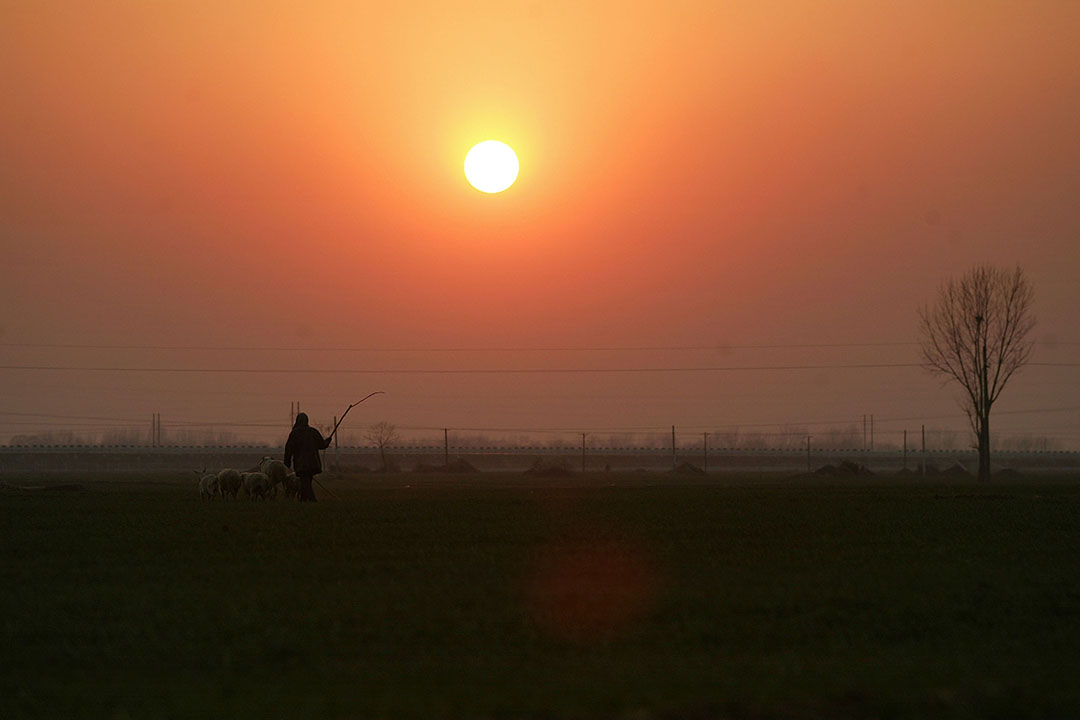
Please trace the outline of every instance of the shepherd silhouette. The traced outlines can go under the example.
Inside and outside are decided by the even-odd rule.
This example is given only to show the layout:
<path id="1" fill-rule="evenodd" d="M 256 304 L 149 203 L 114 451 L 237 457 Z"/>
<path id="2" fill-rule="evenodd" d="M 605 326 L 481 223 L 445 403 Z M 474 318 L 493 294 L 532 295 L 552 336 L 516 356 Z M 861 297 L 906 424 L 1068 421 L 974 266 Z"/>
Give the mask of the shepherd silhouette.
<path id="1" fill-rule="evenodd" d="M 322 472 L 321 461 L 319 451 L 329 447 L 330 439 L 324 439 L 318 430 L 310 426 L 307 414 L 300 411 L 296 417 L 294 425 L 285 446 L 284 462 L 287 467 L 293 467 L 301 485 L 299 501 L 317 501 L 312 486 L 314 476 Z"/>

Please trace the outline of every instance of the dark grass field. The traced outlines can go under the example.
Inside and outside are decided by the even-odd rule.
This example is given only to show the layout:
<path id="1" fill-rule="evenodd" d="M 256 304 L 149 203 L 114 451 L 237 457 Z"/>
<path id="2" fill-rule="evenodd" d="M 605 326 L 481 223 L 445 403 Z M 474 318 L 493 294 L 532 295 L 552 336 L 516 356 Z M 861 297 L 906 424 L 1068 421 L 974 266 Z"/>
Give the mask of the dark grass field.
<path id="1" fill-rule="evenodd" d="M 985 486 L 880 480 L 834 484 L 736 478 L 693 484 L 664 475 L 606 474 L 545 481 L 516 475 L 375 477 L 325 480 L 338 498 L 322 493 L 319 504 L 200 502 L 193 483 L 165 477 L 116 480 L 67 476 L 83 490 L 0 490 L 0 717 L 488 718 L 1080 717 L 1080 479 L 1062 478 Z"/>

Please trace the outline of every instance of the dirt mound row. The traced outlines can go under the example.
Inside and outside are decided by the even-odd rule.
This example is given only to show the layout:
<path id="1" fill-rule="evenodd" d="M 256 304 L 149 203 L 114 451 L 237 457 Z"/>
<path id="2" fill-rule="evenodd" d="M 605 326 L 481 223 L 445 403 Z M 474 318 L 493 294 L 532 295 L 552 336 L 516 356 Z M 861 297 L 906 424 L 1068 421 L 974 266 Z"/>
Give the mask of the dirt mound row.
<path id="1" fill-rule="evenodd" d="M 438 473 L 463 474 L 478 473 L 479 471 L 475 466 L 463 459 L 458 459 L 445 464 L 433 465 L 421 463 L 416 466 L 414 471 L 420 473 Z"/>
<path id="2" fill-rule="evenodd" d="M 565 477 L 573 474 L 571 470 L 564 464 L 550 464 L 545 462 L 541 459 L 537 459 L 530 468 L 524 471 L 524 474 L 537 477 Z"/>
<path id="3" fill-rule="evenodd" d="M 873 476 L 874 474 L 869 468 L 850 461 L 845 461 L 836 466 L 827 464 L 814 471 L 814 475 L 820 477 L 838 478 L 865 477 Z"/>

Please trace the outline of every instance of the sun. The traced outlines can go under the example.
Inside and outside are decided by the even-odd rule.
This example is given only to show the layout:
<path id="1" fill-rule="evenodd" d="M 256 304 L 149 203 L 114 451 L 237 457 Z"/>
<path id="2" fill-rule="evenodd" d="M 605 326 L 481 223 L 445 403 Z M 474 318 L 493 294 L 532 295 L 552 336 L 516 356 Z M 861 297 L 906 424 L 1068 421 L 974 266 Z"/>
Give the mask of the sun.
<path id="1" fill-rule="evenodd" d="M 477 189 L 486 193 L 499 193 L 510 187 L 517 178 L 519 170 L 518 158 L 511 147 L 497 140 L 487 140 L 477 144 L 467 154 L 464 163 L 464 172 L 469 182 Z"/>

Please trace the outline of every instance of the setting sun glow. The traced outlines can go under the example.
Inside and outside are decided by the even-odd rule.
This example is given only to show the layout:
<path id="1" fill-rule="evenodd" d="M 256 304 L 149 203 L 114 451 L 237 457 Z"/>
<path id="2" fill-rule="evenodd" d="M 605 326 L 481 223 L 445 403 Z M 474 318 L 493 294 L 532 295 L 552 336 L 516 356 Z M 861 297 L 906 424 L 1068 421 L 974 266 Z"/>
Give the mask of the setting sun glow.
<path id="1" fill-rule="evenodd" d="M 512 185 L 518 176 L 519 164 L 517 156 L 509 146 L 496 140 L 488 140 L 475 145 L 467 154 L 464 164 L 464 172 L 469 182 L 477 189 L 486 193 L 496 193 L 504 191 Z"/>

